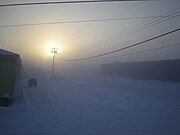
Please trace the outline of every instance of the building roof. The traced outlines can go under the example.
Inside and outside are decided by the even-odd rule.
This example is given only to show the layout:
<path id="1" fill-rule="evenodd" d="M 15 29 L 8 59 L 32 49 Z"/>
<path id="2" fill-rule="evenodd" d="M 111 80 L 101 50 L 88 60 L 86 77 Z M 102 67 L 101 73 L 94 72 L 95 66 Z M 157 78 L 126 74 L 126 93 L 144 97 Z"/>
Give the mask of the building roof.
<path id="1" fill-rule="evenodd" d="M 17 54 L 3 49 L 0 49 L 0 55 L 19 55 Z"/>
<path id="2" fill-rule="evenodd" d="M 0 49 L 0 59 L 16 59 L 20 57 L 18 54 L 12 52 L 2 49 Z"/>

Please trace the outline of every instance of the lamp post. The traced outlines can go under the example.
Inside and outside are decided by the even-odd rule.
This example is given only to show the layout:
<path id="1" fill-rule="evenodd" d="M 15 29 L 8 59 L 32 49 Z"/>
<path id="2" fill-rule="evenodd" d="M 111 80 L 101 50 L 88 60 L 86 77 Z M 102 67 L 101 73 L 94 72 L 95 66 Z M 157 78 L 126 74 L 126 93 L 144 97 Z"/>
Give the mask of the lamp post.
<path id="1" fill-rule="evenodd" d="M 52 67 L 52 77 L 54 74 L 54 69 L 55 65 L 54 67 L 55 61 L 55 57 L 57 54 L 57 48 L 52 48 L 51 54 L 52 53 L 53 54 L 53 58 Z"/>

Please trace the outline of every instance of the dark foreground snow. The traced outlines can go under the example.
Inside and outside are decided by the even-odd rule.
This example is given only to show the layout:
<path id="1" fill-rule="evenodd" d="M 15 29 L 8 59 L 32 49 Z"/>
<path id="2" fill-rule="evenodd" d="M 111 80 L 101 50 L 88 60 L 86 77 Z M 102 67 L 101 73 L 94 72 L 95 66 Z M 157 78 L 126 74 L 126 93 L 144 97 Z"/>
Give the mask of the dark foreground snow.
<path id="1" fill-rule="evenodd" d="M 53 78 L 40 78 L 38 88 L 29 88 L 24 85 L 24 96 L 25 102 L 17 106 L 10 108 L 0 108 L 0 135 L 180 135 L 180 83 L 173 83 L 153 81 L 146 81 L 131 79 L 127 79 L 107 77 L 97 77 L 91 80 L 83 80 L 64 79 L 60 77 Z"/>

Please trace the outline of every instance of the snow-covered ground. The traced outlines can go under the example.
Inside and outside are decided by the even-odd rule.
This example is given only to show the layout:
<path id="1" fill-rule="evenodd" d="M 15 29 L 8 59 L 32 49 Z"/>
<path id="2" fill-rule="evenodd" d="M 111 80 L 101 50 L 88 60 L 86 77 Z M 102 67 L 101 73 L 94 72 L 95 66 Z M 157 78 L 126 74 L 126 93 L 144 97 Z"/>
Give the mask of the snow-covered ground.
<path id="1" fill-rule="evenodd" d="M 21 104 L 11 108 L 0 108 L 0 135 L 180 135 L 180 83 L 172 83 L 147 80 L 140 80 L 123 78 L 109 77 L 102 77 L 98 76 L 94 77 L 90 77 L 90 79 L 79 79 L 57 76 L 55 77 L 42 77 L 38 78 L 38 87 L 34 88 L 28 88 L 26 80 L 24 80 L 24 85 L 23 89 L 25 101 Z"/>

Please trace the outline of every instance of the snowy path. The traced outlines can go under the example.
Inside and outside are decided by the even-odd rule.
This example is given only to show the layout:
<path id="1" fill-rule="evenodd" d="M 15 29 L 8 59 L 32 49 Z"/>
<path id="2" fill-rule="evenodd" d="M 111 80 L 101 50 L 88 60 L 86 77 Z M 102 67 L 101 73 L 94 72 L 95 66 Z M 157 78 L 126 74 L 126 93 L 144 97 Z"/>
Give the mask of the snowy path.
<path id="1" fill-rule="evenodd" d="M 41 80 L 39 86 L 36 88 L 29 88 L 25 87 L 24 94 L 26 102 L 22 105 L 12 108 L 0 108 L 0 134 L 5 135 L 61 135 L 180 135 L 180 84 L 176 83 L 172 83 L 151 81 L 146 81 L 129 79 L 111 78 L 102 78 L 100 77 L 93 79 L 93 81 L 88 80 L 80 81 L 68 80 L 68 81 L 61 78 L 45 78 Z"/>

